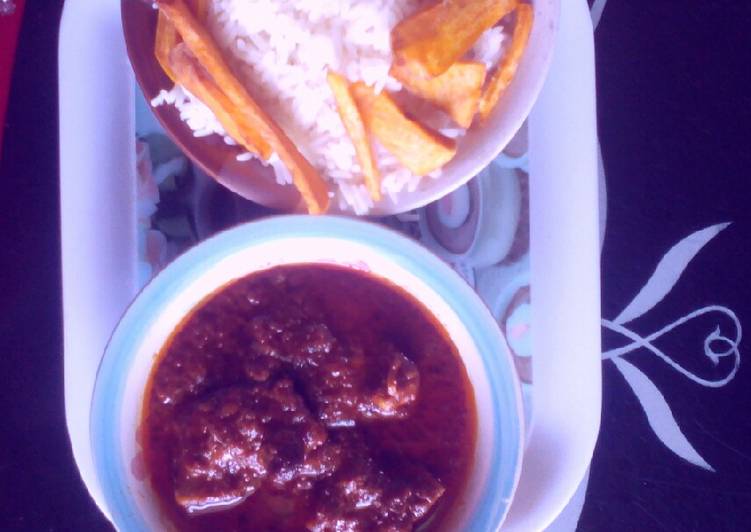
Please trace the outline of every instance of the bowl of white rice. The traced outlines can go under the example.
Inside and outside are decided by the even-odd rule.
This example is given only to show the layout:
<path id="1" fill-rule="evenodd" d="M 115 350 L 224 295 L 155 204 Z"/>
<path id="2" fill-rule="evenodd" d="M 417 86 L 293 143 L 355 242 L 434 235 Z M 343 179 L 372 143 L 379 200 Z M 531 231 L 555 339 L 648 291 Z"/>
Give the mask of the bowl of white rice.
<path id="1" fill-rule="evenodd" d="M 523 0 L 533 5 L 534 19 L 529 39 L 515 76 L 486 120 L 475 120 L 467 130 L 454 124 L 448 116 L 405 95 L 405 88 L 389 74 L 393 61 L 391 30 L 409 15 L 434 3 L 426 0 L 212 0 L 204 22 L 233 71 L 259 105 L 272 117 L 328 184 L 329 213 L 379 216 L 407 212 L 440 198 L 474 177 L 504 148 L 524 122 L 542 86 L 552 56 L 560 0 Z M 234 142 L 209 108 L 180 85 L 172 82 L 163 72 L 153 53 L 157 11 L 151 3 L 138 0 L 122 0 L 123 26 L 129 55 L 140 87 L 166 131 L 193 160 L 220 183 L 247 199 L 287 212 L 305 209 L 286 166 L 275 155 L 263 162 Z M 446 165 L 425 175 L 415 175 L 375 139 L 371 144 L 380 175 L 381 200 L 374 202 L 365 184 L 355 148 L 342 123 L 326 74 L 330 69 L 342 74 L 351 82 L 363 81 L 377 92 L 386 91 L 401 103 L 405 114 L 418 120 L 437 134 L 456 140 L 456 154 Z M 508 47 L 514 27 L 514 17 L 506 17 L 481 35 L 465 58 L 485 64 L 489 73 L 498 67 Z"/>

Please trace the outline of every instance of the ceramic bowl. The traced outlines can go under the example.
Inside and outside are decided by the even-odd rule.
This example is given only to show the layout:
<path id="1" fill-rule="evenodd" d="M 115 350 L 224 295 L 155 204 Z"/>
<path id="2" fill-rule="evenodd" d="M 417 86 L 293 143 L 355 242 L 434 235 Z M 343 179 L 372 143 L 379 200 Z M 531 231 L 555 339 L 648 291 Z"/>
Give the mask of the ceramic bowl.
<path id="1" fill-rule="evenodd" d="M 459 142 L 456 157 L 444 167 L 440 177 L 423 179 L 415 191 L 403 191 L 396 202 L 386 197 L 371 209 L 371 215 L 386 215 L 404 212 L 426 205 L 459 187 L 481 171 L 507 145 L 528 115 L 543 84 L 552 56 L 559 11 L 559 0 L 534 0 L 534 21 L 528 44 L 514 79 L 487 120 L 481 125 L 475 124 Z M 182 122 L 176 109 L 170 105 L 162 105 L 154 108 L 155 114 L 173 140 L 200 166 L 210 175 L 225 186 L 248 199 L 275 209 L 291 212 L 300 208 L 300 198 L 294 187 L 277 185 L 271 170 L 254 161 L 236 161 L 237 149 L 225 144 L 218 135 L 196 138 L 188 126 Z M 150 3 L 139 0 L 121 0 L 122 23 L 129 57 L 139 84 L 148 102 L 157 96 L 162 89 L 170 89 L 172 84 L 155 59 L 153 49 L 157 13 Z M 331 213 L 338 213 L 338 205 L 331 204 Z"/>
<path id="2" fill-rule="evenodd" d="M 462 357 L 474 390 L 479 422 L 472 471 L 450 525 L 453 530 L 496 530 L 506 515 L 519 478 L 523 447 L 523 419 L 520 388 L 511 356 L 497 324 L 479 297 L 451 268 L 420 245 L 399 234 L 375 224 L 342 217 L 279 216 L 242 225 L 219 234 L 195 246 L 162 270 L 139 294 L 116 327 L 100 364 L 92 400 L 90 431 L 96 473 L 104 495 L 107 510 L 117 528 L 124 531 L 161 530 L 170 529 L 160 511 L 143 468 L 137 434 L 141 418 L 144 389 L 156 357 L 174 329 L 192 309 L 208 295 L 237 278 L 282 264 L 325 263 L 366 270 L 399 286 L 423 303 L 443 325 Z"/>

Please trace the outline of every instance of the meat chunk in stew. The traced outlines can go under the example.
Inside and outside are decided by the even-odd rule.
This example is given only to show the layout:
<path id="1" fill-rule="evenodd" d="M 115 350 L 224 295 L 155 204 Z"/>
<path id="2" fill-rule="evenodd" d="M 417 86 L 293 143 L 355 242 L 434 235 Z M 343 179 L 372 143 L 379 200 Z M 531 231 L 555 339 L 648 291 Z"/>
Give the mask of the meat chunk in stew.
<path id="1" fill-rule="evenodd" d="M 315 515 L 307 526 L 313 532 L 381 530 L 392 532 L 411 531 L 414 524 L 423 518 L 443 494 L 446 489 L 428 472 L 419 466 L 404 462 L 390 462 L 386 469 L 372 456 L 360 437 L 355 434 L 338 434 L 342 448 L 346 450 L 341 466 L 334 476 L 325 481 L 317 502 Z"/>
<path id="2" fill-rule="evenodd" d="M 198 513 L 240 503 L 257 489 L 266 478 L 275 483 L 281 485 L 309 476 L 324 477 L 337 467 L 339 459 L 338 446 L 328 443 L 326 429 L 312 416 L 290 380 L 283 379 L 271 384 L 224 388 L 189 403 L 176 419 L 172 431 L 176 438 L 178 452 L 174 458 L 175 500 L 190 513 Z"/>
<path id="3" fill-rule="evenodd" d="M 415 363 L 389 343 L 381 342 L 366 346 L 363 340 L 351 337 L 347 343 L 339 341 L 326 324 L 306 318 L 304 308 L 292 304 L 293 308 L 280 315 L 262 315 L 255 318 L 248 327 L 256 353 L 291 365 L 302 372 L 308 385 L 308 390 L 317 407 L 318 418 L 329 427 L 354 426 L 358 419 L 403 418 L 407 416 L 419 390 L 419 372 Z M 378 351 L 378 356 L 369 356 L 373 350 Z"/>

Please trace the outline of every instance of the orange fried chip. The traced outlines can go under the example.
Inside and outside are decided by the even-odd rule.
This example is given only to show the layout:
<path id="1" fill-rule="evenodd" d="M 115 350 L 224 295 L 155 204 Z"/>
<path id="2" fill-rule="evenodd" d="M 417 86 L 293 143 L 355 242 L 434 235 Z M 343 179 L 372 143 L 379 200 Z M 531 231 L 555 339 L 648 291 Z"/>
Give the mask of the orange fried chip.
<path id="1" fill-rule="evenodd" d="M 450 66 L 458 61 L 475 43 L 483 32 L 490 28 L 504 16 L 513 10 L 519 0 L 442 0 L 434 5 L 419 11 L 397 24 L 392 32 L 392 48 L 397 57 L 407 61 L 415 61 L 423 65 L 430 75 L 437 76 L 445 72 Z"/>
<path id="2" fill-rule="evenodd" d="M 191 4 L 194 12 L 197 19 L 201 21 L 206 21 L 208 14 L 210 0 L 192 0 Z"/>
<path id="3" fill-rule="evenodd" d="M 376 165 L 371 143 L 366 131 L 362 116 L 350 91 L 348 79 L 332 71 L 328 71 L 327 80 L 335 99 L 340 117 L 349 136 L 353 143 L 363 174 L 366 185 L 370 195 L 375 202 L 381 200 L 380 174 Z"/>
<path id="4" fill-rule="evenodd" d="M 155 36 L 155 56 L 160 65 L 169 78 L 174 82 L 176 82 L 174 73 L 169 65 L 171 52 L 180 41 L 180 37 L 176 29 L 161 11 L 158 14 L 156 31 Z M 192 4 L 195 15 L 199 20 L 206 21 L 208 10 L 210 0 L 192 0 Z"/>
<path id="5" fill-rule="evenodd" d="M 248 126 L 246 133 L 255 137 L 253 143 L 264 160 L 268 160 L 275 151 L 292 176 L 293 181 L 311 214 L 318 214 L 326 211 L 329 203 L 328 188 L 324 180 L 299 151 L 291 140 L 269 115 L 257 104 L 239 80 L 235 77 L 209 32 L 201 25 L 183 0 L 158 0 L 158 6 L 176 28 L 188 48 L 237 110 L 242 116 L 242 123 Z"/>
<path id="6" fill-rule="evenodd" d="M 368 130 L 407 168 L 416 176 L 423 176 L 441 167 L 453 158 L 456 152 L 456 145 L 454 141 L 430 130 L 418 123 L 406 117 L 396 104 L 391 96 L 384 92 L 377 94 L 371 88 L 360 81 L 349 86 Z"/>
<path id="7" fill-rule="evenodd" d="M 486 75 L 486 68 L 483 63 L 470 61 L 461 61 L 454 64 L 445 72 L 438 76 L 432 77 L 424 71 L 419 64 L 397 61 L 392 67 L 390 74 L 403 84 L 406 89 L 446 111 L 458 125 L 464 128 L 469 128 L 477 111 Z"/>
<path id="8" fill-rule="evenodd" d="M 205 104 L 212 111 L 227 133 L 231 137 L 249 151 L 258 154 L 257 149 L 254 143 L 256 135 L 249 132 L 250 128 L 247 124 L 242 124 L 242 115 L 217 85 L 208 73 L 190 52 L 183 42 L 174 47 L 170 55 L 170 67 L 175 76 L 175 81 L 181 85 Z"/>
<path id="9" fill-rule="evenodd" d="M 169 64 L 169 58 L 171 50 L 179 43 L 179 36 L 176 29 L 163 13 L 159 11 L 158 16 L 155 37 L 155 47 L 154 51 L 156 59 L 168 77 L 175 83 L 175 75 Z"/>
<path id="10" fill-rule="evenodd" d="M 516 73 L 520 61 L 527 44 L 531 30 L 534 16 L 532 6 L 528 4 L 519 4 L 516 9 L 516 20 L 511 42 L 508 49 L 499 66 L 490 79 L 483 93 L 479 106 L 479 112 L 483 120 L 487 119 L 499 100 L 502 94 L 510 84 Z"/>
<path id="11" fill-rule="evenodd" d="M 247 133 L 253 138 L 254 152 L 260 155 L 264 160 L 268 160 L 272 153 L 271 147 L 267 139 L 263 137 L 261 128 L 257 126 L 255 117 L 250 116 L 253 106 L 249 105 L 252 99 L 240 82 L 235 78 L 210 34 L 199 22 L 183 0 L 160 0 L 157 5 L 160 11 L 174 27 L 188 48 L 207 72 L 216 84 L 225 93 L 236 109 L 241 109 L 246 116 L 247 122 L 251 127 Z"/>

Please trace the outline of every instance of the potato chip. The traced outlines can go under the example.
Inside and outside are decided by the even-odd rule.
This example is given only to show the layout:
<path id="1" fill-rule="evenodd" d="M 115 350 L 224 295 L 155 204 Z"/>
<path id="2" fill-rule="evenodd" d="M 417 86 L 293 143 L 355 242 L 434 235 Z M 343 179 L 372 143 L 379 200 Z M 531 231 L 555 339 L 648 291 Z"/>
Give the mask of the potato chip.
<path id="1" fill-rule="evenodd" d="M 193 11 L 197 19 L 203 22 L 207 20 L 209 6 L 210 4 L 210 0 L 192 0 L 191 4 L 193 8 Z"/>
<path id="2" fill-rule="evenodd" d="M 245 133 L 255 135 L 254 144 L 262 158 L 267 161 L 274 151 L 288 169 L 293 178 L 293 182 L 303 198 L 311 215 L 326 212 L 329 203 L 328 188 L 326 183 L 277 124 L 254 100 L 239 80 L 235 77 L 209 32 L 201 25 L 183 0 L 158 0 L 158 7 L 174 25 L 187 47 L 206 70 L 241 115 L 241 122 L 249 127 Z"/>
<path id="3" fill-rule="evenodd" d="M 397 24 L 392 32 L 392 48 L 396 57 L 410 62 L 415 61 L 423 65 L 430 75 L 438 76 L 463 57 L 472 47 L 483 32 L 490 28 L 514 9 L 518 0 L 443 0 L 430 7 L 421 10 Z"/>
<path id="4" fill-rule="evenodd" d="M 155 35 L 155 56 L 160 65 L 171 81 L 175 82 L 175 76 L 170 67 L 169 62 L 170 53 L 173 49 L 180 41 L 179 34 L 175 28 L 162 12 L 158 13 L 156 32 Z M 197 18 L 202 21 L 206 21 L 210 0 L 192 0 L 193 9 Z"/>
<path id="5" fill-rule="evenodd" d="M 376 94 L 372 88 L 358 81 L 350 86 L 353 95 L 367 128 L 381 143 L 389 151 L 407 168 L 416 176 L 423 176 L 441 167 L 453 158 L 456 152 L 456 145 L 454 141 L 430 130 L 418 123 L 406 117 L 390 95 L 384 92 Z"/>
<path id="6" fill-rule="evenodd" d="M 514 78 L 524 51 L 527 45 L 533 22 L 533 7 L 528 4 L 519 4 L 516 9 L 516 19 L 511 42 L 506 53 L 497 69 L 491 77 L 483 93 L 479 106 L 479 112 L 482 119 L 486 120 L 497 104 L 502 94 Z"/>
<path id="7" fill-rule="evenodd" d="M 476 113 L 481 96 L 486 75 L 486 66 L 481 62 L 463 61 L 457 62 L 441 75 L 432 77 L 417 63 L 408 63 L 398 60 L 392 67 L 391 74 L 394 78 L 401 82 L 406 89 L 418 96 L 432 103 L 447 112 L 458 125 L 464 128 L 469 128 Z"/>
<path id="8" fill-rule="evenodd" d="M 198 21 L 183 0 L 160 0 L 158 4 L 160 13 L 165 15 L 174 26 L 179 35 L 196 58 L 237 109 L 243 110 L 248 122 L 252 127 L 252 131 L 247 133 L 254 136 L 255 153 L 259 154 L 264 160 L 268 160 L 272 152 L 268 140 L 262 136 L 262 128 L 258 126 L 259 118 L 253 115 L 253 110 L 257 107 L 241 83 L 234 76 L 210 34 Z"/>
<path id="9" fill-rule="evenodd" d="M 205 104 L 214 114 L 227 133 L 231 137 L 250 152 L 257 154 L 257 149 L 254 143 L 254 135 L 248 134 L 249 126 L 241 123 L 242 115 L 234 106 L 221 89 L 190 52 L 183 42 L 174 47 L 170 55 L 170 67 L 176 78 L 175 82 L 181 85 Z"/>
<path id="10" fill-rule="evenodd" d="M 179 43 L 179 35 L 176 29 L 163 13 L 159 11 L 157 22 L 155 37 L 155 57 L 165 73 L 174 83 L 176 78 L 170 66 L 169 61 L 170 51 Z"/>
<path id="11" fill-rule="evenodd" d="M 369 193 L 373 200 L 378 202 L 381 198 L 380 175 L 374 157 L 372 146 L 359 110 L 349 88 L 348 79 L 330 70 L 327 75 L 327 80 L 335 99 L 338 111 L 347 132 L 354 145 L 358 160 L 362 169 L 364 180 Z"/>

